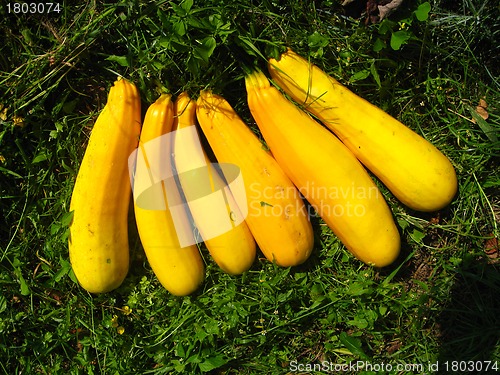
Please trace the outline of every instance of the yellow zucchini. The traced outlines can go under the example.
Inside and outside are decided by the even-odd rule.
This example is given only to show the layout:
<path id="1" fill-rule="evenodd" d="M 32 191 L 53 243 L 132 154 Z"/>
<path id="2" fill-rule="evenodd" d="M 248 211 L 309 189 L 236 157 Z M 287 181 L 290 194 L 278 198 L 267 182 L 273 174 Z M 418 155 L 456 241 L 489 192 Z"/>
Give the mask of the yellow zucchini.
<path id="1" fill-rule="evenodd" d="M 134 205 L 136 222 L 140 238 L 149 263 L 153 271 L 160 282 L 172 295 L 183 296 L 193 293 L 202 283 L 204 279 L 204 265 L 198 247 L 194 244 L 182 247 L 179 237 L 180 233 L 175 224 L 173 214 L 178 222 L 182 223 L 181 230 L 189 230 L 190 224 L 187 213 L 181 209 L 172 213 L 169 207 L 181 204 L 180 194 L 173 178 L 169 177 L 158 182 L 155 180 L 150 183 L 151 189 L 142 191 L 134 191 Z M 169 137 L 161 137 L 172 131 L 174 109 L 170 94 L 163 94 L 148 108 L 140 137 L 139 148 L 144 158 L 145 164 L 137 163 L 134 184 L 134 189 L 138 189 L 148 178 L 151 171 L 161 169 L 161 173 L 167 176 L 173 176 L 172 167 L 170 161 L 171 142 Z M 154 140 L 159 143 L 156 150 L 147 143 Z"/>
<path id="2" fill-rule="evenodd" d="M 313 233 L 307 210 L 296 188 L 258 138 L 241 119 L 230 105 L 224 98 L 204 89 L 197 100 L 197 119 L 219 163 L 231 163 L 236 165 L 240 168 L 245 187 L 248 211 L 246 221 L 259 247 L 268 260 L 285 267 L 301 264 L 310 256 L 313 246 Z"/>
<path id="3" fill-rule="evenodd" d="M 370 171 L 374 173 L 401 202 L 412 209 L 427 212 L 440 210 L 449 204 L 457 192 L 457 179 L 455 171 L 449 159 L 428 141 L 380 109 L 353 93 L 319 68 L 289 49 L 278 59 L 269 59 L 268 68 L 273 81 L 295 100 L 318 118 L 327 127 L 337 135 L 340 139 Z"/>
<path id="4" fill-rule="evenodd" d="M 180 184 L 195 224 L 210 254 L 219 267 L 229 274 L 236 275 L 241 274 L 249 269 L 254 261 L 256 253 L 256 243 L 246 223 L 242 217 L 231 191 L 222 192 L 225 187 L 225 182 L 214 168 L 203 149 L 200 140 L 196 127 L 196 102 L 190 99 L 187 92 L 182 92 L 176 100 L 174 107 L 174 121 L 173 130 L 175 130 L 173 156 Z M 224 197 L 225 204 L 221 208 L 223 212 L 217 214 L 207 209 L 207 205 L 199 205 L 195 204 L 201 198 L 214 197 L 214 192 Z M 229 223 L 230 229 L 224 233 L 217 234 Z"/>
<path id="5" fill-rule="evenodd" d="M 83 288 L 92 293 L 103 293 L 108 292 L 120 286 L 129 270 L 128 213 L 131 190 L 128 169 L 128 158 L 137 145 L 141 123 L 140 97 L 135 86 L 127 80 L 119 78 L 110 90 L 106 104 L 94 125 L 77 177 L 71 199 L 70 209 L 73 213 L 73 218 L 70 224 L 69 249 L 70 259 L 75 276 Z"/>
<path id="6" fill-rule="evenodd" d="M 380 267 L 388 265 L 397 258 L 400 248 L 400 237 L 391 212 L 383 196 L 365 169 L 352 153 L 329 131 L 281 94 L 278 89 L 272 86 L 266 76 L 261 72 L 257 71 L 245 76 L 250 111 L 274 157 L 285 172 L 321 217 L 348 249 L 359 259 L 366 263 Z"/>

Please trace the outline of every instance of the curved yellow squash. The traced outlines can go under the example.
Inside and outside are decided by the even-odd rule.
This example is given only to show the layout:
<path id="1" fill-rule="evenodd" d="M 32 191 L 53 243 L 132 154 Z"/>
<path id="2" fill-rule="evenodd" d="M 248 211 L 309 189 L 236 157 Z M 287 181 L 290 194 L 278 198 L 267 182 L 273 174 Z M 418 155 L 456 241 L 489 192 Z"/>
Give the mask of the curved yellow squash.
<path id="1" fill-rule="evenodd" d="M 400 237 L 391 212 L 383 196 L 360 162 L 334 135 L 287 99 L 273 86 L 262 72 L 254 72 L 245 78 L 250 110 L 265 140 L 278 163 L 313 207 L 349 250 L 359 259 L 369 264 L 380 267 L 390 264 L 397 258 L 400 248 Z"/>
<path id="2" fill-rule="evenodd" d="M 143 207 L 141 197 L 134 201 L 135 216 L 140 238 L 149 263 L 153 271 L 160 282 L 172 295 L 183 296 L 193 293 L 202 283 L 204 279 L 204 264 L 196 244 L 182 247 L 179 240 L 172 213 L 168 207 L 181 202 L 179 192 L 174 180 L 170 178 L 153 184 L 149 193 L 155 194 L 147 198 L 157 204 L 162 203 L 165 207 Z M 147 167 L 153 170 L 159 166 L 166 175 L 173 176 L 170 160 L 170 149 L 169 138 L 164 138 L 163 144 L 160 144 L 158 153 L 151 151 L 148 147 L 148 142 L 154 140 L 160 140 L 162 135 L 168 134 L 172 130 L 174 109 L 170 94 L 163 94 L 148 108 L 140 137 L 139 147 L 145 158 Z M 176 219 L 181 223 L 184 230 L 190 226 L 187 212 L 181 210 L 175 212 Z M 139 185 L 139 178 L 143 178 L 144 171 L 138 175 L 137 169 L 133 186 L 137 189 Z"/>
<path id="3" fill-rule="evenodd" d="M 448 205 L 457 193 L 457 180 L 455 171 L 448 158 L 429 142 L 397 120 L 352 92 L 314 65 L 289 49 L 278 59 L 269 59 L 268 68 L 273 80 L 289 95 L 319 119 L 340 138 L 343 143 L 354 153 L 359 160 L 379 178 L 400 201 L 412 209 L 427 212 L 439 210 Z"/>
<path id="4" fill-rule="evenodd" d="M 233 275 L 241 274 L 249 269 L 255 260 L 256 252 L 256 243 L 245 221 L 238 220 L 239 224 L 235 224 L 234 216 L 239 214 L 235 200 L 231 192 L 227 191 L 224 195 L 226 202 L 220 217 L 231 225 L 231 229 L 224 233 L 215 235 L 219 231 L 213 226 L 222 226 L 222 223 L 218 223 L 213 212 L 209 211 L 205 205 L 196 205 L 195 201 L 201 198 L 213 197 L 215 192 L 220 194 L 225 184 L 222 178 L 214 168 L 202 148 L 196 126 L 196 102 L 190 99 L 186 91 L 178 96 L 174 106 L 174 118 L 175 142 L 173 155 L 176 168 L 179 174 L 178 178 L 195 224 L 213 259 L 222 270 Z M 182 130 L 187 129 L 191 131 Z"/>
<path id="5" fill-rule="evenodd" d="M 220 96 L 207 91 L 202 91 L 197 101 L 197 117 L 202 130 L 206 137 L 219 163 L 231 163 L 236 165 L 240 168 L 245 187 L 248 207 L 248 214 L 246 221 L 259 247 L 268 260 L 285 267 L 301 264 L 310 256 L 313 246 L 313 233 L 307 210 L 296 188 L 253 132 L 245 124 L 226 100 Z"/>
<path id="6" fill-rule="evenodd" d="M 94 125 L 77 177 L 71 199 L 70 208 L 74 215 L 70 225 L 69 248 L 70 261 L 76 277 L 83 288 L 92 293 L 101 293 L 108 292 L 120 286 L 127 274 L 129 266 L 128 213 L 131 190 L 128 169 L 128 158 L 137 145 L 141 124 L 140 99 L 136 86 L 124 79 L 118 79 L 110 90 L 107 102 Z"/>

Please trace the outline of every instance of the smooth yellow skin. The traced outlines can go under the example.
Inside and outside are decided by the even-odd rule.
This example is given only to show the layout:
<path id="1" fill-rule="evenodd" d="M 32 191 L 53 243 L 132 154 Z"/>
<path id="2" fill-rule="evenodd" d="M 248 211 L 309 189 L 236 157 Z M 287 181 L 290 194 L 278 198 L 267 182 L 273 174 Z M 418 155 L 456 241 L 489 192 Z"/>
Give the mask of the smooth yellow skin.
<path id="1" fill-rule="evenodd" d="M 380 109 L 353 93 L 319 68 L 289 49 L 278 60 L 270 58 L 268 66 L 273 81 L 295 100 L 324 123 L 356 156 L 365 166 L 377 176 L 400 201 L 411 209 L 427 212 L 437 211 L 447 206 L 457 193 L 457 179 L 455 171 L 449 159 L 428 141 Z"/>
<path id="2" fill-rule="evenodd" d="M 178 176 L 192 216 L 210 254 L 219 267 L 228 274 L 238 275 L 250 269 L 255 259 L 256 253 L 256 243 L 245 221 L 233 226 L 231 230 L 216 237 L 207 239 L 205 234 L 204 223 L 210 223 L 213 219 L 212 213 L 204 210 L 197 210 L 193 205 L 189 205 L 190 201 L 199 197 L 199 186 L 193 186 L 201 178 L 183 173 Z M 175 138 L 174 153 L 174 159 L 177 170 L 193 170 L 196 174 L 198 162 L 205 163 L 208 167 L 208 172 L 214 188 L 224 186 L 224 181 L 218 173 L 211 165 L 210 161 L 205 152 L 201 155 L 196 155 L 195 146 L 201 144 L 197 131 L 193 139 L 184 139 L 184 143 L 177 142 Z M 190 99 L 186 91 L 179 95 L 174 104 L 174 121 L 173 130 L 185 129 L 196 124 L 196 102 Z M 226 196 L 228 201 L 226 206 L 228 218 L 231 218 L 231 207 L 235 207 L 235 201 L 230 191 Z M 207 193 L 211 193 L 216 190 L 213 189 Z M 193 160 L 200 157 L 202 160 Z"/>
<path id="3" fill-rule="evenodd" d="M 178 296 L 186 296 L 196 291 L 203 282 L 205 273 L 204 264 L 197 246 L 193 245 L 181 248 L 174 225 L 172 215 L 168 208 L 164 210 L 150 210 L 142 208 L 134 204 L 136 222 L 140 238 L 149 263 L 153 271 L 160 282 L 171 294 Z M 139 145 L 140 147 L 151 140 L 168 133 L 172 130 L 174 109 L 170 94 L 163 94 L 148 109 L 145 117 Z M 161 188 L 164 192 L 168 189 L 170 198 L 176 196 L 174 199 L 180 200 L 176 185 L 161 181 Z M 184 220 L 186 229 L 190 224 L 186 211 L 185 217 L 178 218 Z M 163 163 L 164 168 L 169 168 L 170 163 Z"/>
<path id="4" fill-rule="evenodd" d="M 127 274 L 129 266 L 128 213 L 131 190 L 128 169 L 128 158 L 137 145 L 141 127 L 140 100 L 136 86 L 124 79 L 118 79 L 110 90 L 107 102 L 94 125 L 77 177 L 71 199 L 70 210 L 74 214 L 70 225 L 69 248 L 70 261 L 77 280 L 84 289 L 92 293 L 106 293 L 120 286 Z"/>
<path id="5" fill-rule="evenodd" d="M 382 194 L 359 161 L 334 135 L 287 99 L 274 87 L 270 86 L 269 79 L 261 72 L 255 72 L 245 77 L 249 108 L 262 134 L 278 163 L 326 223 L 353 254 L 363 262 L 379 267 L 387 266 L 396 259 L 400 250 L 400 237 L 391 212 Z"/>
<path id="6" fill-rule="evenodd" d="M 232 163 L 237 165 L 241 171 L 246 191 L 248 207 L 248 214 L 246 221 L 259 247 L 267 259 L 283 267 L 299 265 L 308 259 L 312 251 L 313 245 L 313 233 L 307 210 L 297 190 L 275 160 L 252 131 L 241 119 L 225 99 L 208 91 L 202 91 L 197 101 L 197 115 L 198 121 L 219 163 Z"/>

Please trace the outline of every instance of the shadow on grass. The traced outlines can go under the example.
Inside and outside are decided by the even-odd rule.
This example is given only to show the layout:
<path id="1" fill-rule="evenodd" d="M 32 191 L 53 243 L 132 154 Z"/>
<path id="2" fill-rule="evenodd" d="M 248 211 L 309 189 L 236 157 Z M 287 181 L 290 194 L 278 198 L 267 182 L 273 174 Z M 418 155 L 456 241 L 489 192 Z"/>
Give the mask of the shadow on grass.
<path id="1" fill-rule="evenodd" d="M 438 318 L 441 334 L 441 348 L 439 356 L 440 373 L 448 373 L 452 372 L 461 373 L 474 373 L 485 372 L 488 361 L 497 361 L 497 365 L 500 366 L 498 354 L 494 352 L 500 342 L 500 264 L 491 264 L 484 260 L 471 259 L 470 261 L 464 259 L 464 264 L 457 272 L 455 284 L 452 288 L 449 303 L 443 310 Z M 483 366 L 482 371 L 477 366 Z M 463 361 L 467 361 L 468 368 Z"/>

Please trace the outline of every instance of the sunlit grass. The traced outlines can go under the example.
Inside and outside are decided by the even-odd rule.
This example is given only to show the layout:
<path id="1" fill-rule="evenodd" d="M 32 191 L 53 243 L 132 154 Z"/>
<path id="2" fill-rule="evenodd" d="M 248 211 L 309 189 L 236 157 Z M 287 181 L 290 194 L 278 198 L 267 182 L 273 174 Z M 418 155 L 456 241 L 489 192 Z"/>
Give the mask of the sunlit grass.
<path id="1" fill-rule="evenodd" d="M 291 371 L 290 363 L 347 363 L 361 359 L 370 363 L 429 364 L 451 360 L 500 360 L 499 285 L 498 263 L 484 252 L 487 239 L 500 238 L 498 226 L 500 214 L 499 119 L 498 9 L 489 1 L 432 2 L 428 21 L 408 25 L 412 38 L 397 51 L 387 46 L 374 52 L 375 40 L 381 36 L 377 26 L 343 16 L 339 2 L 265 2 L 258 6 L 243 5 L 239 2 L 210 0 L 202 4 L 188 2 L 124 2 L 116 4 L 87 1 L 79 5 L 65 4 L 61 13 L 50 15 L 9 15 L 1 5 L 0 90 L 0 372 L 7 374 L 62 373 L 153 374 L 210 372 L 232 374 L 282 374 Z M 452 162 L 459 178 L 459 193 L 450 206 L 438 213 L 424 214 L 406 209 L 381 185 L 400 229 L 403 241 L 401 259 L 387 269 L 377 270 L 357 262 L 321 220 L 313 218 L 316 246 L 306 264 L 290 269 L 279 268 L 260 257 L 249 272 L 234 278 L 221 272 L 202 248 L 207 268 L 205 283 L 193 296 L 176 298 L 162 288 L 150 269 L 131 220 L 131 270 L 123 285 L 115 292 L 92 297 L 77 285 L 69 262 L 67 246 L 69 198 L 92 125 L 117 74 L 130 78 L 140 89 L 144 111 L 165 89 L 175 95 L 186 89 L 195 99 L 200 89 L 209 88 L 223 95 L 255 131 L 246 103 L 243 67 L 256 64 L 265 71 L 264 58 L 277 53 L 285 46 L 291 46 L 361 96 L 379 106 L 436 145 Z M 486 126 L 473 117 L 481 98 L 487 103 Z"/>

